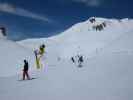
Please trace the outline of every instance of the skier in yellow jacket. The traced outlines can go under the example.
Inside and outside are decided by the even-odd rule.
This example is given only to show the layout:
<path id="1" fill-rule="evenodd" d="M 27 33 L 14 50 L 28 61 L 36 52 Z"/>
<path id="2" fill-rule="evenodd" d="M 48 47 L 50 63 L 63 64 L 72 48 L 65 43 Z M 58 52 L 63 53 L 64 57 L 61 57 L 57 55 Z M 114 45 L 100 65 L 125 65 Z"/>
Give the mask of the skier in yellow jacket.
<path id="1" fill-rule="evenodd" d="M 40 61 L 40 60 L 44 54 L 45 52 L 45 46 L 46 45 L 42 44 L 39 49 L 40 50 L 35 50 L 34 53 L 35 53 L 36 61 L 37 69 L 40 69 L 42 65 Z"/>

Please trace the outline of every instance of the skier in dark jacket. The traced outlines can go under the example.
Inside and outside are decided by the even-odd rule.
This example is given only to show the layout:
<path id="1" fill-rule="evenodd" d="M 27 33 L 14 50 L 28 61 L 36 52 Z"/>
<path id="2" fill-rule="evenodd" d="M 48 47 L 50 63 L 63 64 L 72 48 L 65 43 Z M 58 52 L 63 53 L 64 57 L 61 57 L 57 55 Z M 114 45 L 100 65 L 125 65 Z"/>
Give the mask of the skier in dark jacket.
<path id="1" fill-rule="evenodd" d="M 82 67 L 82 63 L 84 62 L 82 54 L 81 56 L 78 56 L 78 63 L 79 63 L 78 67 Z"/>
<path id="2" fill-rule="evenodd" d="M 28 66 L 28 61 L 26 60 L 24 60 L 24 64 L 23 75 L 23 80 L 25 80 L 25 75 L 29 81 L 30 79 L 28 72 L 29 64 Z"/>
<path id="3" fill-rule="evenodd" d="M 72 62 L 75 63 L 74 57 L 71 57 Z"/>
<path id="4" fill-rule="evenodd" d="M 81 63 L 83 62 L 83 56 L 79 56 L 79 58 L 78 62 Z"/>

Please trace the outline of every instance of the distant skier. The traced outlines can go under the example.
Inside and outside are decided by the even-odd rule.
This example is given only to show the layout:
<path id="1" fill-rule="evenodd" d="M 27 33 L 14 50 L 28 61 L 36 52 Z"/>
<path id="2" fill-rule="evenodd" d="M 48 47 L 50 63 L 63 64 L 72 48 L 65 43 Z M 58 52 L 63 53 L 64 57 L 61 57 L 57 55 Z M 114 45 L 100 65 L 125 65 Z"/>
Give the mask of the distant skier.
<path id="1" fill-rule="evenodd" d="M 81 63 L 83 62 L 83 56 L 79 56 L 79 58 L 78 62 Z"/>
<path id="2" fill-rule="evenodd" d="M 84 62 L 82 54 L 81 56 L 78 56 L 78 63 L 79 63 L 78 67 L 82 67 L 82 63 Z"/>
<path id="3" fill-rule="evenodd" d="M 28 72 L 29 66 L 29 65 L 27 60 L 24 60 L 24 64 L 23 75 L 23 80 L 25 80 L 25 75 L 29 81 L 30 79 Z"/>
<path id="4" fill-rule="evenodd" d="M 71 57 L 72 62 L 75 63 L 74 57 Z"/>

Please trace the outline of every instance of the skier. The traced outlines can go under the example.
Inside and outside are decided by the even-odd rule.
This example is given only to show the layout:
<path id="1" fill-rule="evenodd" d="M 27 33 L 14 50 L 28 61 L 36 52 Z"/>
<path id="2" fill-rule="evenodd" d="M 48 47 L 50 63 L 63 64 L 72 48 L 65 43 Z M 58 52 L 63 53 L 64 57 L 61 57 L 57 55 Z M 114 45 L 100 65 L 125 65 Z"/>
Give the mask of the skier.
<path id="1" fill-rule="evenodd" d="M 30 79 L 28 72 L 29 67 L 28 62 L 27 60 L 24 60 L 24 64 L 23 75 L 23 80 L 25 80 L 25 75 L 29 81 Z"/>
<path id="2" fill-rule="evenodd" d="M 71 57 L 72 62 L 75 63 L 74 57 Z"/>
<path id="3" fill-rule="evenodd" d="M 78 67 L 82 67 L 82 63 L 84 62 L 82 54 L 81 56 L 78 56 L 78 63 L 79 63 Z"/>
<path id="4" fill-rule="evenodd" d="M 45 52 L 45 44 L 42 44 L 39 48 L 39 49 L 34 51 L 34 52 L 36 59 L 36 63 L 37 69 L 40 69 L 42 65 L 40 61 L 43 56 Z"/>
<path id="5" fill-rule="evenodd" d="M 79 58 L 78 62 L 81 63 L 83 62 L 83 56 L 79 56 Z"/>

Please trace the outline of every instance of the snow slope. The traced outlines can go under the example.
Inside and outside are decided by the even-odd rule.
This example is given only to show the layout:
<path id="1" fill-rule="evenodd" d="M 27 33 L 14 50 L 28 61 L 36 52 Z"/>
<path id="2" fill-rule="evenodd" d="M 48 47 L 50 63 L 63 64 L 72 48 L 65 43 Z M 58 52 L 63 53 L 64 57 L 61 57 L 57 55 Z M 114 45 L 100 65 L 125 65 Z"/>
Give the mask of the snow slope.
<path id="1" fill-rule="evenodd" d="M 19 98 L 19 100 L 28 99 L 37 100 L 35 99 L 41 100 L 45 100 L 43 99 L 50 100 L 82 100 L 80 99 L 87 100 L 132 100 L 133 98 L 133 88 L 132 84 L 133 84 L 132 74 L 133 66 L 132 68 L 133 62 L 133 55 L 119 54 L 101 54 L 103 55 L 98 55 L 97 57 L 89 59 L 84 63 L 84 67 L 82 68 L 78 68 L 70 62 L 68 61 L 61 61 L 58 64 L 51 66 L 48 67 L 48 71 L 44 73 L 43 70 L 41 74 L 35 73 L 33 73 L 32 77 L 38 78 L 37 79 L 30 81 L 16 81 L 17 77 L 1 78 L 0 79 L 0 80 L 2 87 L 0 87 L 0 98 L 3 100 L 15 100 Z M 8 84 L 10 81 L 10 85 Z"/>
<path id="2" fill-rule="evenodd" d="M 7 67 L 4 69 L 6 70 L 4 74 L 0 70 L 0 75 L 4 75 L 8 74 L 8 77 L 0 77 L 0 84 L 1 82 L 0 91 L 0 100 L 17 100 L 19 97 L 19 100 L 27 99 L 30 100 L 45 100 L 43 99 L 50 100 L 82 100 L 80 99 L 87 100 L 133 100 L 133 80 L 132 76 L 133 76 L 132 72 L 133 68 L 133 45 L 132 47 L 133 39 L 133 29 L 132 24 L 133 26 L 133 21 L 128 19 L 117 20 L 113 19 L 96 18 L 96 22 L 91 24 L 89 20 L 75 25 L 71 28 L 64 32 L 59 35 L 45 39 L 46 38 L 38 39 L 31 39 L 17 42 L 17 43 L 7 40 L 0 39 L 0 51 L 2 51 L 0 55 L 3 55 L 9 53 L 9 60 L 6 60 L 7 54 L 4 60 L 2 56 L 0 56 L 1 63 L 0 63 Z M 41 43 L 46 43 L 46 53 L 42 61 L 44 64 L 44 68 L 39 71 L 30 71 L 30 75 L 36 79 L 29 81 L 18 81 L 22 77 L 21 73 L 17 75 L 13 74 L 18 71 L 16 65 L 22 64 L 23 58 L 29 56 L 28 60 L 30 61 L 32 68 L 34 61 L 34 57 L 32 53 L 34 49 L 38 48 Z M 77 54 L 81 54 L 85 56 L 84 62 L 82 68 L 77 68 L 79 67 L 71 62 L 70 57 Z M 98 25 L 106 21 L 106 26 L 102 31 L 97 31 L 91 27 Z M 13 67 L 9 67 L 7 62 L 11 63 Z M 13 69 L 13 72 L 10 72 L 10 69 Z M 12 53 L 13 50 L 16 53 Z M 10 48 L 10 50 L 7 49 Z"/>

